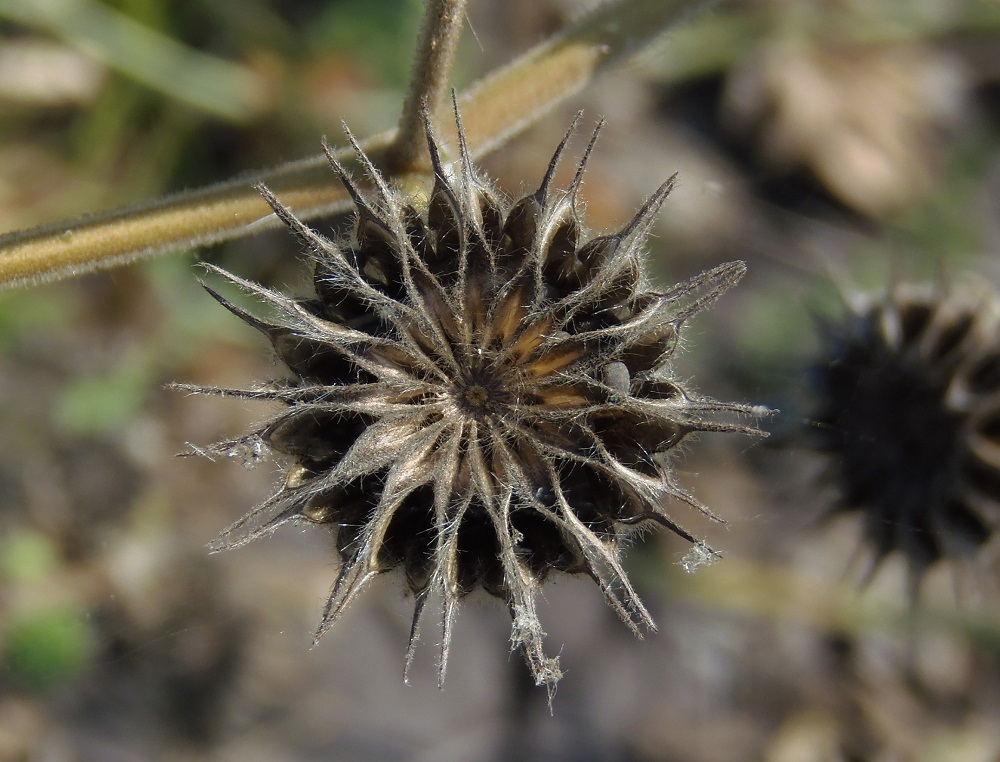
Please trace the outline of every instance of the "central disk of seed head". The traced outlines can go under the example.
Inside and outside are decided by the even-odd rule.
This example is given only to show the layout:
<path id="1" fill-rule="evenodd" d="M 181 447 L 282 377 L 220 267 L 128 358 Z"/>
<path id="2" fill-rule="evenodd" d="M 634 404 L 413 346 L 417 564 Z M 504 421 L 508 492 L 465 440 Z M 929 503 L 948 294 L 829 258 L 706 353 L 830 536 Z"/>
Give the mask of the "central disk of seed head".
<path id="1" fill-rule="evenodd" d="M 488 352 L 479 347 L 474 347 L 463 361 L 463 368 L 449 383 L 447 394 L 461 414 L 471 418 L 482 419 L 487 416 L 503 416 L 505 409 L 516 396 L 512 394 L 515 385 L 512 369 L 493 362 L 492 352 Z"/>
<path id="2" fill-rule="evenodd" d="M 507 396 L 503 389 L 502 378 L 498 378 L 488 371 L 482 370 L 459 382 L 454 386 L 454 396 L 460 407 L 466 414 L 474 416 L 493 415 L 501 414 L 502 409 L 506 402 Z"/>
<path id="3" fill-rule="evenodd" d="M 303 224 L 266 189 L 260 189 L 274 211 L 311 253 L 315 262 L 315 298 L 293 299 L 217 270 L 274 307 L 275 323 L 258 319 L 215 295 L 231 311 L 267 335 L 292 377 L 256 391 L 197 390 L 283 402 L 285 409 L 253 433 L 202 452 L 226 454 L 267 447 L 292 459 L 287 481 L 274 496 L 221 534 L 217 547 L 235 547 L 296 520 L 330 527 L 342 564 L 316 637 L 323 634 L 374 575 L 400 568 L 417 601 L 406 665 L 411 660 L 425 602 L 435 597 L 443 601 L 440 667 L 442 680 L 458 600 L 477 587 L 504 600 L 513 617 L 512 644 L 522 651 L 537 682 L 552 687 L 560 675 L 556 660 L 545 657 L 534 599 L 550 572 L 583 573 L 595 580 L 611 606 L 636 633 L 654 625 L 619 564 L 622 545 L 634 532 L 659 523 L 710 552 L 668 514 L 668 503 L 677 499 L 712 517 L 711 513 L 676 484 L 667 462 L 668 451 L 695 431 L 753 431 L 748 427 L 717 419 L 720 413 L 750 413 L 750 409 L 696 396 L 672 377 L 669 364 L 685 322 L 738 280 L 746 268 L 736 261 L 662 291 L 649 287 L 640 255 L 650 226 L 672 185 L 666 182 L 621 231 L 589 240 L 577 211 L 577 198 L 591 142 L 568 190 L 549 188 L 569 133 L 559 146 L 537 191 L 510 205 L 472 168 L 459 122 L 459 167 L 449 171 L 427 123 L 435 185 L 425 208 L 420 209 L 388 186 L 351 138 L 375 192 L 363 193 L 330 152 L 331 165 L 354 199 L 358 211 L 351 240 L 333 242 Z"/>
<path id="4" fill-rule="evenodd" d="M 487 403 L 490 399 L 490 394 L 486 387 L 480 384 L 474 384 L 469 386 L 465 387 L 462 397 L 465 403 L 475 412 L 483 411 Z"/>

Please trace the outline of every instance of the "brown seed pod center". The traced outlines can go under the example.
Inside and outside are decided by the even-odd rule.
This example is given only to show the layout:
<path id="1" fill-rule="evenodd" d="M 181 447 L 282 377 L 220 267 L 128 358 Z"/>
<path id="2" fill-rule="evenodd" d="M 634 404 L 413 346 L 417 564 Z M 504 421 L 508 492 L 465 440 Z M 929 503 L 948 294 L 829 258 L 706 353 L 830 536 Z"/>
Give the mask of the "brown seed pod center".
<path id="1" fill-rule="evenodd" d="M 510 380 L 502 375 L 499 376 L 488 369 L 481 368 L 458 381 L 452 391 L 453 397 L 466 415 L 477 417 L 495 415 L 501 412 L 510 401 L 510 396 L 505 384 Z"/>
<path id="2" fill-rule="evenodd" d="M 480 408 L 486 403 L 489 398 L 489 394 L 485 387 L 477 384 L 470 387 L 464 392 L 464 398 L 468 404 L 475 408 Z"/>

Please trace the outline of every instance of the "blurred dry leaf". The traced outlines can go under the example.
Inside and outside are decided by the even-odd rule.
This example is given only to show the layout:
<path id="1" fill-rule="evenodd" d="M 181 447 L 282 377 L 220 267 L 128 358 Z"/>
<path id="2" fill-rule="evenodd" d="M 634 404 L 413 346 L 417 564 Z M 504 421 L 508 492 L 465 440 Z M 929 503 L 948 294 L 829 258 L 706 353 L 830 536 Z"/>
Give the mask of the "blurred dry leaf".
<path id="1" fill-rule="evenodd" d="M 63 45 L 35 40 L 17 40 L 5 39 L 0 46 L 0 100 L 18 101 L 35 106 L 54 106 L 91 103 L 97 96 L 105 77 L 106 70 L 100 63 L 82 53 Z"/>
<path id="2" fill-rule="evenodd" d="M 0 760 L 30 760 L 33 751 L 38 745 L 46 729 L 46 720 L 44 710 L 37 702 L 14 696 L 7 696 L 0 700 Z"/>
<path id="3" fill-rule="evenodd" d="M 763 754 L 763 759 L 767 762 L 846 762 L 847 758 L 843 753 L 840 746 L 840 728 L 836 718 L 829 713 L 811 709 L 806 709 L 795 714 L 785 722 L 780 727 L 772 736 Z"/>
<path id="4" fill-rule="evenodd" d="M 741 64 L 729 75 L 724 100 L 725 116 L 737 131 L 756 133 L 763 160 L 780 170 L 807 168 L 843 203 L 867 215 L 879 216 L 903 207 L 931 192 L 945 148 L 942 137 L 961 114 L 968 80 L 954 59 L 937 49 L 920 44 L 886 44 L 863 46 L 785 44 L 774 44 Z"/>

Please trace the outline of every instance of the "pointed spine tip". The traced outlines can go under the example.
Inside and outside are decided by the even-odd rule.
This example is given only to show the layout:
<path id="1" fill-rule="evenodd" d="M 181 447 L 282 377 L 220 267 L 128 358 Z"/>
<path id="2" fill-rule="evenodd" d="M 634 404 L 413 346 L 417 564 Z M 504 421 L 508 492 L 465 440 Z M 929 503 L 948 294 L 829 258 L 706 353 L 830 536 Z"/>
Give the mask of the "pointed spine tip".
<path id="1" fill-rule="evenodd" d="M 589 143 L 582 156 L 573 179 L 568 189 L 569 194 L 571 198 L 575 199 L 582 184 L 583 176 L 599 136 L 606 123 L 602 116 L 598 121 L 592 134 Z"/>
<path id="2" fill-rule="evenodd" d="M 568 142 L 575 133 L 583 116 L 583 110 L 579 110 L 575 115 L 569 127 L 555 150 L 540 184 L 534 195 L 535 199 L 540 206 L 544 206 L 545 201 L 552 181 Z"/>

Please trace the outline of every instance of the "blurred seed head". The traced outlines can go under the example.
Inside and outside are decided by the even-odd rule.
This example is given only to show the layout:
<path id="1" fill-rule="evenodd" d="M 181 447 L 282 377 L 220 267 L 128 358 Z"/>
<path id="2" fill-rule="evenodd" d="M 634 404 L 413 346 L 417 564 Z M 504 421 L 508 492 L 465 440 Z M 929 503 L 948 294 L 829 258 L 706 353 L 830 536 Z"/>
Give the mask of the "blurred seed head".
<path id="1" fill-rule="evenodd" d="M 841 321 L 824 326 L 825 354 L 814 370 L 817 401 L 812 423 L 819 448 L 830 456 L 829 476 L 841 492 L 836 511 L 857 512 L 863 516 L 865 539 L 871 550 L 870 575 L 888 555 L 898 551 L 907 558 L 914 596 L 924 570 L 943 558 L 971 555 L 988 541 L 1000 520 L 1000 294 L 983 283 L 970 283 L 921 287 L 897 286 L 881 298 L 855 298 Z"/>
<path id="2" fill-rule="evenodd" d="M 670 365 L 685 323 L 743 276 L 743 263 L 728 263 L 660 292 L 645 279 L 641 252 L 652 222 L 673 184 L 669 179 L 619 232 L 590 239 L 578 212 L 578 193 L 593 137 L 567 190 L 552 189 L 553 175 L 579 115 L 553 157 L 538 189 L 509 205 L 471 165 L 460 124 L 457 166 L 445 164 L 429 124 L 426 128 L 436 183 L 424 203 L 392 190 L 352 139 L 373 190 L 364 192 L 328 149 L 331 166 L 357 204 L 351 239 L 335 242 L 304 225 L 264 187 L 260 192 L 315 262 L 315 296 L 292 298 L 210 267 L 272 308 L 273 319 L 256 318 L 208 289 L 224 306 L 268 337 L 291 375 L 262 388 L 247 390 L 183 387 L 198 392 L 281 403 L 283 409 L 249 435 L 197 450 L 200 454 L 255 458 L 269 450 L 291 460 L 282 488 L 217 538 L 216 549 L 237 547 L 292 521 L 330 527 L 342 565 L 315 637 L 322 636 L 375 575 L 399 569 L 416 599 L 406 665 L 409 669 L 427 599 L 442 600 L 439 680 L 443 680 L 457 603 L 479 587 L 507 604 L 512 618 L 512 646 L 522 652 L 537 684 L 552 688 L 561 675 L 556 659 L 545 656 L 535 602 L 541 585 L 552 571 L 588 575 L 598 584 L 607 601 L 636 634 L 654 625 L 621 566 L 621 549 L 635 532 L 663 525 L 710 555 L 715 552 L 676 522 L 667 505 L 677 500 L 714 519 L 711 513 L 678 485 L 666 461 L 680 442 L 695 431 L 755 431 L 733 419 L 755 411 L 698 396 L 673 376 Z"/>

